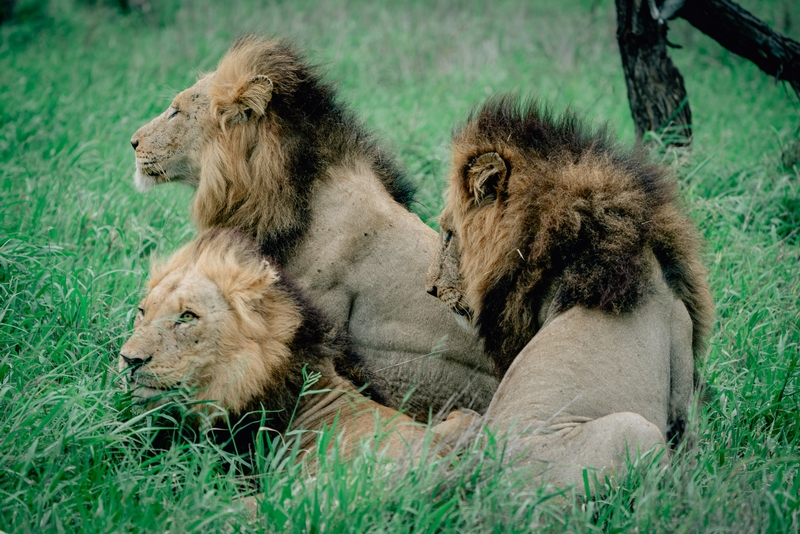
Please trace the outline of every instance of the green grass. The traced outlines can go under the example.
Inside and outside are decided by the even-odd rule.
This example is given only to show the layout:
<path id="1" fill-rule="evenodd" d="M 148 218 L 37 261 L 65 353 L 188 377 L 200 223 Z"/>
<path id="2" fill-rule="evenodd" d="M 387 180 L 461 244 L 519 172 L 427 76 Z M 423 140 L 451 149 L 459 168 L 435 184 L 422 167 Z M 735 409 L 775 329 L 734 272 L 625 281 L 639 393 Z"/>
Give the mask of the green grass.
<path id="1" fill-rule="evenodd" d="M 195 235 L 188 218 L 189 190 L 167 185 L 142 196 L 133 190 L 131 134 L 166 106 L 176 91 L 193 83 L 197 70 L 211 70 L 235 36 L 247 31 L 295 38 L 326 70 L 345 98 L 400 156 L 420 190 L 415 210 L 434 227 L 448 166 L 449 128 L 485 97 L 505 90 L 537 94 L 559 107 L 570 105 L 596 119 L 609 121 L 629 143 L 633 132 L 616 44 L 613 2 L 447 2 L 393 2 L 387 8 L 373 2 L 235 2 L 225 10 L 209 0 L 154 2 L 155 11 L 125 15 L 110 7 L 62 0 L 17 2 L 24 17 L 0 28 L 0 497 L 0 530 L 11 532 L 152 532 L 528 531 L 536 525 L 558 531 L 798 532 L 800 521 L 800 173 L 780 167 L 780 149 L 798 136 L 798 101 L 788 90 L 679 20 L 671 23 L 670 39 L 685 47 L 670 52 L 685 78 L 695 122 L 695 143 L 689 155 L 654 154 L 676 169 L 687 206 L 707 240 L 706 257 L 718 315 L 702 375 L 710 385 L 710 400 L 699 413 L 696 446 L 676 456 L 666 472 L 642 466 L 619 485 L 584 503 L 582 487 L 558 500 L 524 487 L 525 473 L 501 467 L 502 441 L 466 454 L 445 474 L 442 466 L 428 465 L 394 477 L 370 453 L 348 465 L 334 461 L 314 479 L 305 478 L 280 446 L 264 458 L 259 483 L 265 494 L 262 521 L 252 525 L 237 498 L 251 491 L 251 485 L 227 466 L 234 460 L 209 442 L 186 440 L 162 455 L 146 451 L 162 415 L 133 413 L 113 371 L 118 348 L 128 334 L 152 253 L 168 253 Z M 797 40 L 800 5 L 787 1 L 744 3 L 757 15 Z"/>

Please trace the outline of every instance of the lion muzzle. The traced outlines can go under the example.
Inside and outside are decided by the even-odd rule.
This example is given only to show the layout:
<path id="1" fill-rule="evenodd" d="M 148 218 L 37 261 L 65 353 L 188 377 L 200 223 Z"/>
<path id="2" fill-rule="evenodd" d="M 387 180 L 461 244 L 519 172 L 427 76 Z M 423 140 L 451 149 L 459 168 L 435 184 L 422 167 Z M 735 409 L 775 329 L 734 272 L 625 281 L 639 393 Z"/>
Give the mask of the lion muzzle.
<path id="1" fill-rule="evenodd" d="M 120 372 L 128 374 L 127 379 L 129 382 L 133 382 L 134 378 L 133 376 L 137 369 L 143 366 L 153 359 L 151 356 L 147 357 L 143 357 L 135 355 L 127 355 L 123 353 L 120 353 L 120 357 L 125 366 L 120 365 Z"/>

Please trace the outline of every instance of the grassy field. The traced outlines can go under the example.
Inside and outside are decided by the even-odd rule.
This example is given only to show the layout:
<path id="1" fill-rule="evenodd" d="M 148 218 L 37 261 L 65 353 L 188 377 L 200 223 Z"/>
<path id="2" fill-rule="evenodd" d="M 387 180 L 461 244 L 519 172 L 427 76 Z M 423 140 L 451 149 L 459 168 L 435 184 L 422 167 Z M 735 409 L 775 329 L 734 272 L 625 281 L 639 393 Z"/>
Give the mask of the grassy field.
<path id="1" fill-rule="evenodd" d="M 706 258 L 718 314 L 702 376 L 710 385 L 710 400 L 697 415 L 697 445 L 676 456 L 665 473 L 646 468 L 587 503 L 579 489 L 560 500 L 524 488 L 525 474 L 501 467 L 502 443 L 468 453 L 446 475 L 429 465 L 397 478 L 368 454 L 348 466 L 335 462 L 315 479 L 304 478 L 280 450 L 262 459 L 263 518 L 254 525 L 237 499 L 250 489 L 211 443 L 184 443 L 159 456 L 145 453 L 155 423 L 152 416 L 134 417 L 114 371 L 118 348 L 129 333 L 152 253 L 168 253 L 195 235 L 188 217 L 189 189 L 164 185 L 142 196 L 133 189 L 130 134 L 167 106 L 173 95 L 215 64 L 235 37 L 245 32 L 294 37 L 339 85 L 341 94 L 398 154 L 420 189 L 415 210 L 432 226 L 441 207 L 451 125 L 486 97 L 504 91 L 538 94 L 558 107 L 570 105 L 594 119 L 609 121 L 629 143 L 633 132 L 615 38 L 614 2 L 480 1 L 380 2 L 234 2 L 224 9 L 210 0 L 152 2 L 153 11 L 125 15 L 101 3 L 18 1 L 19 21 L 0 27 L 0 528 L 7 532 L 329 532 L 528 531 L 536 525 L 558 531 L 798 532 L 800 517 L 800 171 L 780 166 L 781 148 L 798 137 L 800 104 L 788 90 L 679 20 L 671 24 L 670 39 L 684 47 L 670 52 L 686 80 L 697 133 L 692 151 L 682 159 L 656 150 L 654 156 L 675 167 L 687 205 L 707 240 Z M 750 2 L 744 5 L 776 28 L 799 40 L 800 4 L 794 1 Z"/>

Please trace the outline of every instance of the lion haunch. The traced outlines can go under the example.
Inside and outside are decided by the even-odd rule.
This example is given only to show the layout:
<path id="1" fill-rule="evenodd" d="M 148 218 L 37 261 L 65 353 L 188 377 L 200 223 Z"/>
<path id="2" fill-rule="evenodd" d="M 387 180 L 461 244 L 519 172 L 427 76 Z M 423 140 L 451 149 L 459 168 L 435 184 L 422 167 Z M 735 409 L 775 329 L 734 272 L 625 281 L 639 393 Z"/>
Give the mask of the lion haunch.
<path id="1" fill-rule="evenodd" d="M 140 304 L 133 335 L 120 349 L 119 367 L 134 394 L 152 405 L 166 400 L 170 391 L 180 390 L 191 395 L 193 409 L 206 412 L 222 428 L 256 428 L 264 415 L 270 430 L 284 435 L 288 430 L 306 430 L 300 447 L 314 450 L 315 431 L 338 420 L 337 432 L 343 432 L 345 455 L 353 455 L 361 438 L 387 433 L 380 445 L 392 459 L 410 458 L 424 442 L 425 429 L 406 416 L 375 402 L 381 398 L 376 379 L 343 340 L 274 265 L 264 258 L 250 239 L 235 231 L 210 230 L 179 250 L 163 265 L 152 270 L 148 293 Z M 313 389 L 330 391 L 300 397 L 305 372 L 321 374 Z M 364 387 L 372 399 L 366 397 L 357 390 Z"/>
<path id="2" fill-rule="evenodd" d="M 136 154 L 135 184 L 141 189 L 168 182 L 183 182 L 197 188 L 192 205 L 192 217 L 199 228 L 233 227 L 256 239 L 263 251 L 277 260 L 332 322 L 346 330 L 356 348 L 384 379 L 389 403 L 396 408 L 411 389 L 406 409 L 421 420 L 451 405 L 484 411 L 497 385 L 475 334 L 461 329 L 443 304 L 424 295 L 424 274 L 435 250 L 436 234 L 407 209 L 412 192 L 392 157 L 375 141 L 352 112 L 338 102 L 335 92 L 294 47 L 281 40 L 265 40 L 250 36 L 237 40 L 221 60 L 216 71 L 200 77 L 196 84 L 177 95 L 168 109 L 134 134 L 132 141 Z"/>
<path id="3" fill-rule="evenodd" d="M 661 167 L 648 162 L 642 149 L 627 153 L 616 146 L 604 130 L 588 130 L 569 112 L 559 119 L 537 105 L 502 96 L 489 101 L 455 129 L 452 142 L 453 160 L 447 203 L 442 214 L 439 253 L 428 273 L 428 291 L 448 301 L 452 310 L 473 320 L 502 381 L 485 416 L 491 426 L 534 434 L 520 441 L 529 456 L 553 462 L 552 479 L 581 484 L 579 465 L 620 469 L 627 442 L 631 451 L 648 448 L 682 432 L 693 397 L 695 360 L 701 358 L 714 311 L 704 269 L 698 258 L 699 239 L 692 222 L 677 209 L 674 183 Z"/>

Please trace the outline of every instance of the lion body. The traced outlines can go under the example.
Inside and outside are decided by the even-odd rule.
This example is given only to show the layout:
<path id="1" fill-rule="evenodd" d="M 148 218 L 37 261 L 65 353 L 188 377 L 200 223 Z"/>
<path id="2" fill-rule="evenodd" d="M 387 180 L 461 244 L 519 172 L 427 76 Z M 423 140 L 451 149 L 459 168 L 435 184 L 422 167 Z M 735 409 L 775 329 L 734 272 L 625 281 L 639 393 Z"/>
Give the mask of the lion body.
<path id="1" fill-rule="evenodd" d="M 549 478 L 555 482 L 581 484 L 582 467 L 591 466 L 611 471 L 623 469 L 627 451 L 645 450 L 683 432 L 693 398 L 696 362 L 701 356 L 714 312 L 704 270 L 698 259 L 699 240 L 691 222 L 677 210 L 673 182 L 641 153 L 622 153 L 603 132 L 586 131 L 570 114 L 558 121 L 533 104 L 520 105 L 508 98 L 491 100 L 454 133 L 452 174 L 447 204 L 442 215 L 439 253 L 428 274 L 429 292 L 439 295 L 449 289 L 460 294 L 448 298 L 461 304 L 452 310 L 473 319 L 502 381 L 485 417 L 488 424 L 497 430 L 517 433 L 515 445 L 529 461 L 550 464 Z M 456 279 L 444 267 L 447 263 L 459 265 Z"/>
<path id="2" fill-rule="evenodd" d="M 364 438 L 380 438 L 384 453 L 394 459 L 410 458 L 424 444 L 426 430 L 408 417 L 359 393 L 360 386 L 379 398 L 379 387 L 370 371 L 282 273 L 261 256 L 253 242 L 237 232 L 211 230 L 184 247 L 152 275 L 148 294 L 141 302 L 134 333 L 120 350 L 120 371 L 124 373 L 134 394 L 152 405 L 164 402 L 170 391 L 180 390 L 189 395 L 192 408 L 207 413 L 219 428 L 239 428 L 246 437 L 234 436 L 252 448 L 255 430 L 265 416 L 267 427 L 274 432 L 303 431 L 302 450 L 314 450 L 318 429 L 334 427 L 343 436 L 341 446 L 346 457 L 355 454 Z M 307 375 L 320 374 L 312 389 L 326 392 L 300 395 Z"/>
<path id="3" fill-rule="evenodd" d="M 334 93 L 292 47 L 282 42 L 246 38 L 236 42 L 214 72 L 200 78 L 196 85 L 180 93 L 167 111 L 140 129 L 131 140 L 137 154 L 136 184 L 143 187 L 166 182 L 183 182 L 197 187 L 191 211 L 198 228 L 234 227 L 256 238 L 263 251 L 277 260 L 330 319 L 347 331 L 355 347 L 387 384 L 387 401 L 397 408 L 411 389 L 405 408 L 409 414 L 422 419 L 447 407 L 470 407 L 483 412 L 498 385 L 476 335 L 459 328 L 446 306 L 424 295 L 424 274 L 436 249 L 436 234 L 406 208 L 411 196 L 391 157 L 379 147 L 353 116 L 336 102 Z"/>

